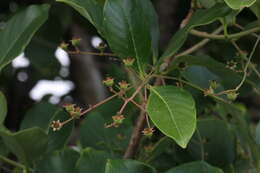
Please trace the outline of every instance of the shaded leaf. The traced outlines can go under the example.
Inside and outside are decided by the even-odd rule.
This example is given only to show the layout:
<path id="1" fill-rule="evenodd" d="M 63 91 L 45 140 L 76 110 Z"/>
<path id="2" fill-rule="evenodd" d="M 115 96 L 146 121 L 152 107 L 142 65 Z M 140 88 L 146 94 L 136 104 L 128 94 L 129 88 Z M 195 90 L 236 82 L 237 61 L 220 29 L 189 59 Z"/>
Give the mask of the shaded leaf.
<path id="1" fill-rule="evenodd" d="M 228 15 L 231 11 L 225 4 L 216 4 L 216 5 L 209 9 L 199 10 L 196 11 L 191 18 L 188 24 L 183 28 L 177 32 L 175 34 L 172 38 L 166 50 L 163 55 L 162 54 L 161 60 L 168 58 L 176 54 L 177 52 L 182 46 L 186 40 L 188 35 L 188 32 L 193 28 L 197 26 L 205 25 L 213 22 L 223 17 Z"/>
<path id="2" fill-rule="evenodd" d="M 77 161 L 79 157 L 79 153 L 71 149 L 68 149 L 68 148 L 61 151 L 57 151 L 46 156 L 38 163 L 36 167 L 33 171 L 33 173 L 73 173 L 75 169 L 76 161 Z"/>
<path id="3" fill-rule="evenodd" d="M 48 152 L 49 152 L 62 148 L 66 145 L 67 141 L 70 136 L 73 129 L 73 122 L 67 124 L 58 131 L 53 131 L 50 127 L 51 122 L 54 120 L 60 120 L 61 122 L 66 120 L 70 117 L 69 116 L 65 111 L 60 108 L 59 108 L 49 103 L 44 102 L 37 104 L 28 111 L 23 120 L 21 124 L 21 129 L 25 129 L 33 127 L 39 127 L 43 129 L 48 135 L 49 139 L 48 144 Z"/>
<path id="4" fill-rule="evenodd" d="M 34 162 L 42 156 L 45 152 L 47 148 L 48 141 L 48 137 L 41 128 L 31 128 L 29 129 L 21 130 L 21 131 L 14 133 L 13 133 L 6 131 L 0 131 L 0 134 L 5 144 L 11 152 L 17 156 L 19 160 L 27 165 L 29 165 Z"/>
<path id="5" fill-rule="evenodd" d="M 260 147 L 260 122 L 259 122 L 256 127 L 256 142 Z"/>
<path id="6" fill-rule="evenodd" d="M 147 110 L 150 117 L 156 127 L 160 129 L 165 135 L 170 137 L 175 140 L 177 144 L 184 148 L 185 148 L 195 130 L 196 124 L 196 114 L 195 103 L 190 93 L 189 93 L 183 89 L 172 86 L 165 86 L 163 87 L 156 87 L 150 89 L 151 93 L 148 100 Z"/>
<path id="7" fill-rule="evenodd" d="M 105 128 L 105 124 L 109 124 L 109 122 L 106 122 L 102 115 L 101 114 L 97 112 L 93 112 L 88 115 L 87 116 L 81 125 L 80 130 L 80 141 L 82 146 L 85 147 L 92 147 L 98 149 L 113 151 L 119 151 L 123 152 L 124 150 L 127 146 L 128 142 L 127 140 L 131 132 L 131 128 L 129 127 L 125 127 L 125 125 L 120 126 L 122 127 L 114 128 Z"/>
<path id="8" fill-rule="evenodd" d="M 146 165 L 143 163 L 138 161 L 132 160 L 108 160 L 106 166 L 105 173 L 123 173 L 121 172 L 128 173 L 156 173 L 156 170 L 148 165 Z"/>
<path id="9" fill-rule="evenodd" d="M 223 166 L 227 165 L 232 164 L 235 159 L 236 153 L 235 139 L 234 135 L 231 131 L 228 126 L 224 121 L 213 119 L 209 119 L 205 120 L 202 120 L 198 121 L 197 129 L 198 129 L 195 134 L 187 148 L 193 158 L 197 160 L 205 160 L 212 165 Z"/>
<path id="10" fill-rule="evenodd" d="M 2 126 L 5 120 L 7 113 L 7 103 L 4 95 L 0 90 L 0 126 Z"/>
<path id="11" fill-rule="evenodd" d="M 95 150 L 90 148 L 87 148 L 83 150 L 79 159 L 77 162 L 76 167 L 76 172 L 79 173 L 94 173 L 92 172 L 99 173 L 104 173 L 106 164 L 108 158 L 111 158 L 110 154 L 106 153 L 107 152 Z"/>
<path id="12" fill-rule="evenodd" d="M 203 161 L 198 161 L 194 162 L 186 163 L 177 167 L 173 168 L 166 172 L 167 173 L 222 173 L 224 172 L 220 169 L 216 167 L 214 167 Z"/>
<path id="13" fill-rule="evenodd" d="M 48 16 L 49 5 L 44 4 L 46 5 L 32 5 L 27 8 L 24 10 L 15 14 L 7 23 L 4 29 L 0 31 L 0 45 L 2 46 L 0 50 L 0 69 L 1 69 L 6 65 L 9 63 L 23 51 L 30 41 L 32 37 L 34 34 L 43 23 L 47 20 Z"/>

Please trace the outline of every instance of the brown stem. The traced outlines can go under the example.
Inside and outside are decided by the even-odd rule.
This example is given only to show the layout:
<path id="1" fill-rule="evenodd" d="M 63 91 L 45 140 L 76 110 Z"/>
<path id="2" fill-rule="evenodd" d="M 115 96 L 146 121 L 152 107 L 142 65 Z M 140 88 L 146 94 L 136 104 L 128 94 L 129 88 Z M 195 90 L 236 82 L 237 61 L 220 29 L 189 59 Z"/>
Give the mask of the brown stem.
<path id="1" fill-rule="evenodd" d="M 141 138 L 141 133 L 144 127 L 146 118 L 145 116 L 145 112 L 143 111 L 142 110 L 136 122 L 136 124 L 133 130 L 128 146 L 123 158 L 126 159 L 133 158 L 133 157 L 135 154 L 138 148 L 139 142 Z"/>
<path id="2" fill-rule="evenodd" d="M 142 111 L 141 111 L 139 116 L 136 122 L 136 124 L 133 131 L 131 136 L 130 139 L 129 143 L 123 158 L 126 159 L 128 159 L 133 158 L 138 148 L 139 143 L 141 138 L 142 131 L 144 127 L 146 120 L 146 115 L 145 117 L 146 112 Z M 154 85 L 160 85 L 161 83 L 161 82 L 160 78 L 156 78 Z M 145 90 L 145 94 L 146 96 L 146 92 Z M 144 104 L 146 104 L 145 102 Z"/>

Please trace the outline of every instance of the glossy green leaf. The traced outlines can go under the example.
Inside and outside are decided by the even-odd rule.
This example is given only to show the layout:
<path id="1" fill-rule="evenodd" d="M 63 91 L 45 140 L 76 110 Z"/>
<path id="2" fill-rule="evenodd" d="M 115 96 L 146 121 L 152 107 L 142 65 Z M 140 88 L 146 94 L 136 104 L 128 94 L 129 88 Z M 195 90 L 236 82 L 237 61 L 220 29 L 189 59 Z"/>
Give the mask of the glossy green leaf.
<path id="1" fill-rule="evenodd" d="M 216 167 L 214 167 L 203 161 L 198 161 L 194 162 L 186 163 L 177 167 L 173 168 L 166 172 L 167 173 L 222 173 L 224 172 L 220 169 Z"/>
<path id="2" fill-rule="evenodd" d="M 37 104 L 28 111 L 23 120 L 21 124 L 21 129 L 25 129 L 33 127 L 39 127 L 43 129 L 48 135 L 49 139 L 48 144 L 48 152 L 49 152 L 62 148 L 66 145 L 67 141 L 70 136 L 73 129 L 73 122 L 71 122 L 67 124 L 58 131 L 53 131 L 50 127 L 51 122 L 54 120 L 60 120 L 61 122 L 66 120 L 70 117 L 69 116 L 65 111 L 49 103 L 42 102 L 42 103 Z"/>
<path id="3" fill-rule="evenodd" d="M 89 148 L 85 148 L 81 153 L 81 155 L 76 165 L 76 173 L 93 173 L 91 172 L 100 173 L 104 173 L 107 160 L 107 159 L 111 158 L 110 154 L 107 153 L 103 151 L 100 151 Z"/>
<path id="4" fill-rule="evenodd" d="M 34 162 L 38 160 L 45 152 L 47 148 L 48 142 L 48 137 L 41 128 L 31 128 L 30 129 L 26 129 L 15 133 L 13 133 L 6 131 L 0 131 L 0 134 L 5 144 L 12 153 L 17 156 L 19 160 L 27 165 L 29 165 Z"/>
<path id="5" fill-rule="evenodd" d="M 7 23 L 3 30 L 0 31 L 0 45 L 2 46 L 0 50 L 0 69 L 1 69 L 6 65 L 9 63 L 23 51 L 30 41 L 35 32 L 36 32 L 43 23 L 47 20 L 48 16 L 49 5 L 44 4 L 46 5 L 32 5 L 27 8 L 26 9 L 15 14 Z"/>
<path id="6" fill-rule="evenodd" d="M 209 9 L 199 10 L 196 11 L 191 18 L 188 24 L 183 28 L 176 33 L 175 34 L 172 38 L 166 50 L 162 56 L 161 59 L 162 60 L 166 58 L 168 58 L 176 54 L 177 52 L 182 46 L 186 40 L 188 35 L 188 32 L 193 28 L 197 26 L 205 25 L 213 22 L 229 14 L 232 11 L 224 4 L 216 4 L 216 5 Z"/>
<path id="7" fill-rule="evenodd" d="M 156 170 L 148 165 L 145 164 L 141 162 L 133 160 L 108 160 L 106 166 L 105 173 L 156 173 Z"/>
<path id="8" fill-rule="evenodd" d="M 150 60 L 148 59 L 152 56 L 153 48 L 152 47 L 156 46 L 156 38 L 152 38 L 154 34 L 158 31 L 154 17 L 156 15 L 150 1 L 148 0 L 109 0 L 105 2 L 104 11 L 104 26 L 106 34 L 106 38 L 112 50 L 121 57 L 131 57 L 136 59 L 136 63 L 138 67 L 140 72 L 144 71 L 144 67 Z"/>
<path id="9" fill-rule="evenodd" d="M 200 159 L 204 160 L 213 165 L 219 166 L 223 167 L 233 163 L 235 159 L 236 153 L 235 137 L 231 130 L 230 128 L 229 130 L 228 124 L 223 121 L 215 119 L 209 119 L 205 120 L 202 120 L 198 121 L 197 130 L 190 143 L 187 148 L 193 158 L 194 159 L 198 160 Z"/>
<path id="10" fill-rule="evenodd" d="M 233 9 L 241 9 L 245 7 L 249 7 L 255 3 L 257 1 L 255 0 L 224 0 L 229 7 Z"/>
<path id="11" fill-rule="evenodd" d="M 7 103 L 4 95 L 0 90 L 0 126 L 2 126 L 5 120 L 7 113 Z"/>
<path id="12" fill-rule="evenodd" d="M 177 144 L 184 148 L 186 147 L 189 141 L 195 130 L 196 124 L 196 112 L 195 103 L 190 93 L 181 88 L 173 86 L 165 86 L 161 87 L 150 88 L 151 93 L 149 97 L 148 102 L 147 109 L 149 116 L 157 128 L 159 128 L 165 135 L 170 137 L 175 140 Z"/>
<path id="13" fill-rule="evenodd" d="M 103 19 L 103 8 L 105 0 L 55 0 L 58 2 L 63 2 L 69 5 L 75 9 L 91 23 L 95 26 L 100 33 L 100 34 L 104 36 Z"/>
<path id="14" fill-rule="evenodd" d="M 75 166 L 77 161 L 79 157 L 79 153 L 71 149 L 67 149 L 69 148 L 60 151 L 57 151 L 46 156 L 38 163 L 36 167 L 33 171 L 33 173 L 74 173 L 75 171 Z"/>

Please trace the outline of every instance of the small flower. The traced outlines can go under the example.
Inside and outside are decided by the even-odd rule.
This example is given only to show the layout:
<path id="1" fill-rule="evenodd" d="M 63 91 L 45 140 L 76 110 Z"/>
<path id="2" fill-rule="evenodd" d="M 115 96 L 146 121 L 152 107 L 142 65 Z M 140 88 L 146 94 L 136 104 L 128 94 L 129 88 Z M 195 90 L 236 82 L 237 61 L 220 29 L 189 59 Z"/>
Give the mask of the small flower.
<path id="1" fill-rule="evenodd" d="M 230 61 L 228 61 L 226 65 L 226 68 L 228 68 L 232 70 L 235 70 L 237 66 L 237 62 L 236 62 L 232 60 Z"/>
<path id="2" fill-rule="evenodd" d="M 127 59 L 123 59 L 123 62 L 125 66 L 129 67 L 133 65 L 135 60 L 134 58 L 125 58 Z"/>
<path id="3" fill-rule="evenodd" d="M 59 121 L 61 120 L 56 120 L 58 121 L 52 121 L 51 126 L 51 128 L 54 130 L 52 131 L 57 131 L 61 129 L 62 125 L 63 124 Z"/>
<path id="4" fill-rule="evenodd" d="M 68 44 L 64 42 L 62 42 L 59 47 L 65 51 L 69 50 L 68 49 L 69 44 Z"/>
<path id="5" fill-rule="evenodd" d="M 107 86 L 108 87 L 112 87 L 114 84 L 114 79 L 110 77 L 107 77 L 104 81 L 103 79 L 103 84 Z"/>
<path id="6" fill-rule="evenodd" d="M 227 94 L 227 98 L 230 100 L 236 100 L 236 99 L 239 94 L 240 93 L 234 92 L 230 92 L 228 93 Z"/>
<path id="7" fill-rule="evenodd" d="M 122 89 L 126 89 L 130 86 L 129 85 L 126 81 L 122 81 L 118 83 L 118 84 L 121 90 Z"/>
<path id="8" fill-rule="evenodd" d="M 81 42 L 81 38 L 75 38 L 71 40 L 70 40 L 72 45 L 75 47 L 79 46 L 80 42 Z"/>
<path id="9" fill-rule="evenodd" d="M 153 134 L 155 130 L 152 128 L 146 128 L 142 131 L 143 135 L 144 135 L 148 137 L 151 137 Z"/>

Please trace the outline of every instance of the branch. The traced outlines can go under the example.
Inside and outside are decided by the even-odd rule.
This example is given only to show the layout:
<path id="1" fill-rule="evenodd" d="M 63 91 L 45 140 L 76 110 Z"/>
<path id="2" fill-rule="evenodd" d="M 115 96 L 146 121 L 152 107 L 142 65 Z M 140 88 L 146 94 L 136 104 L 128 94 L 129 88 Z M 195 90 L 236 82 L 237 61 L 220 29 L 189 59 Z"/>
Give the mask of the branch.
<path id="1" fill-rule="evenodd" d="M 190 31 L 190 34 L 200 37 L 211 39 L 224 40 L 226 40 L 227 38 L 225 35 L 209 34 L 210 33 L 199 31 L 194 29 Z M 244 36 L 260 31 L 260 28 L 259 27 L 255 27 L 257 28 L 253 28 L 245 31 L 238 32 L 240 33 L 230 34 L 228 36 L 228 40 L 229 39 L 237 39 Z"/>

